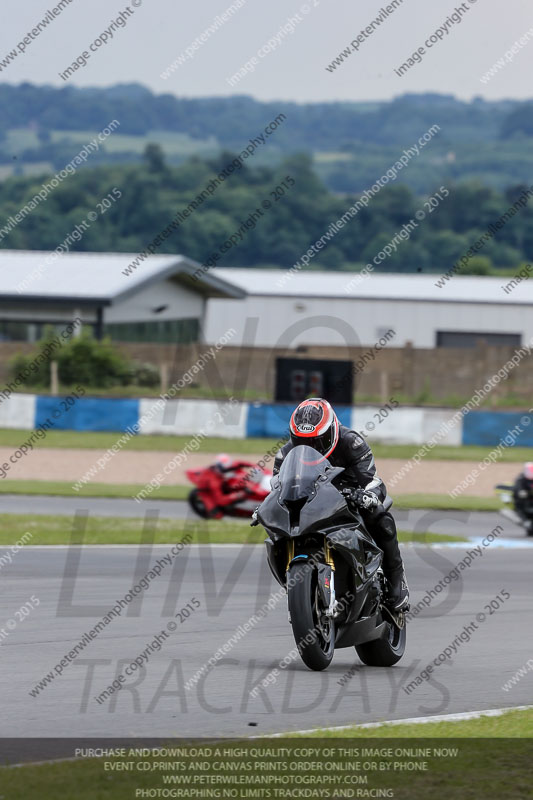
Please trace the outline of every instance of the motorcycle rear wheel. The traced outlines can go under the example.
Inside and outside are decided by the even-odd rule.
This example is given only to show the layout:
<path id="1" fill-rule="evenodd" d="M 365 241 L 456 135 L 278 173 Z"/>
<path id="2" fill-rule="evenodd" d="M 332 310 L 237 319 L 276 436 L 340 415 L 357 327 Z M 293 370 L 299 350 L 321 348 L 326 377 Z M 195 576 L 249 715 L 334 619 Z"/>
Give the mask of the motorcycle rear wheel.
<path id="1" fill-rule="evenodd" d="M 402 628 L 387 620 L 388 630 L 388 635 L 380 639 L 354 646 L 358 656 L 363 663 L 369 666 L 391 666 L 397 663 L 402 657 L 404 653 L 406 644 L 406 628 L 405 621 Z"/>
<path id="2" fill-rule="evenodd" d="M 324 616 L 319 607 L 317 587 L 317 570 L 307 563 L 297 563 L 292 566 L 289 573 L 291 581 L 288 592 L 288 603 L 293 633 L 301 658 L 310 669 L 317 671 L 322 671 L 328 667 L 333 657 L 335 641 L 335 628 L 333 620 Z"/>

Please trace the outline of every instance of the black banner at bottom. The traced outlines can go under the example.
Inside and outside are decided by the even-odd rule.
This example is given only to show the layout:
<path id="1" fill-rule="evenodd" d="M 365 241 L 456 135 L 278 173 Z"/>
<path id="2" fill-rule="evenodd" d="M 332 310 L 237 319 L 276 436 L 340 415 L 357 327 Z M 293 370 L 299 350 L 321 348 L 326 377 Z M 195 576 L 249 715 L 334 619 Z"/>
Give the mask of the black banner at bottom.
<path id="1" fill-rule="evenodd" d="M 274 800 L 288 798 L 396 798 L 400 800 L 438 800 L 449 797 L 461 800 L 486 800 L 505 798 L 511 800 L 529 800 L 533 795 L 533 740 L 529 738 L 454 739 L 369 737 L 365 738 L 317 738 L 199 739 L 22 739 L 0 740 L 0 783 L 2 796 L 8 800 L 72 800 L 122 800 L 138 798 L 253 798 Z"/>

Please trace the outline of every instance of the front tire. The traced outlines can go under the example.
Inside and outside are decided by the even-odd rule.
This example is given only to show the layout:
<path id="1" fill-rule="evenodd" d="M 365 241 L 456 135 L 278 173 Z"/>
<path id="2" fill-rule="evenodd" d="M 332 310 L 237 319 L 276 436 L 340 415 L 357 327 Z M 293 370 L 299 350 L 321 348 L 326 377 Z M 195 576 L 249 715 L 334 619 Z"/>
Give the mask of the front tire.
<path id="1" fill-rule="evenodd" d="M 405 620 L 402 628 L 400 628 L 392 622 L 387 621 L 388 629 L 388 635 L 383 638 L 354 646 L 358 656 L 363 663 L 369 666 L 391 666 L 397 663 L 401 659 L 404 654 L 406 643 L 406 627 Z"/>
<path id="2" fill-rule="evenodd" d="M 334 622 L 331 618 L 325 617 L 319 604 L 316 569 L 307 563 L 297 563 L 292 566 L 289 573 L 290 585 L 288 591 L 288 603 L 293 633 L 301 658 L 310 669 L 317 671 L 322 671 L 328 667 L 333 657 L 335 641 L 335 629 Z"/>

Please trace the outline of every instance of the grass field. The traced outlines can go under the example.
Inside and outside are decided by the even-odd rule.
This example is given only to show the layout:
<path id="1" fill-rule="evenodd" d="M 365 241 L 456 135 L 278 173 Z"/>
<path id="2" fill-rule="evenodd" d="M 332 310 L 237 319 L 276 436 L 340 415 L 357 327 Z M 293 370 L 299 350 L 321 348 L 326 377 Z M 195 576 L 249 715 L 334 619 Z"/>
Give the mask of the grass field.
<path id="1" fill-rule="evenodd" d="M 256 748 L 291 748 L 290 753 L 279 759 L 286 771 L 291 762 L 301 762 L 298 771 L 247 772 L 264 785 L 258 794 L 249 795 L 246 788 L 247 781 L 230 791 L 229 797 L 321 796 L 317 794 L 274 794 L 268 775 L 291 775 L 290 787 L 320 785 L 322 776 L 333 774 L 320 766 L 320 762 L 334 760 L 346 775 L 368 775 L 364 790 L 352 788 L 353 794 L 327 793 L 323 797 L 394 797 L 400 800 L 438 800 L 449 797 L 459 800 L 529 800 L 531 796 L 531 742 L 533 715 L 531 711 L 507 713 L 500 717 L 458 722 L 415 725 L 396 725 L 371 729 L 353 728 L 342 732 L 322 731 L 301 741 L 307 747 L 335 747 L 380 748 L 374 756 L 348 758 L 335 749 L 333 757 L 315 754 L 306 760 L 296 757 L 294 748 L 300 747 L 299 740 L 292 737 L 249 741 L 229 740 L 203 740 L 192 745 L 204 749 L 201 759 L 182 753 L 178 762 L 175 756 L 148 755 L 140 758 L 126 752 L 126 758 L 88 759 L 26 766 L 16 769 L 0 768 L 2 795 L 11 800 L 55 800 L 60 797 L 66 800 L 122 800 L 143 796 L 164 796 L 162 774 L 179 775 L 181 765 L 200 763 L 180 774 L 203 776 L 197 787 L 210 785 L 209 775 L 240 775 L 236 762 L 261 761 L 250 753 Z M 221 771 L 219 764 L 222 747 L 243 748 Z M 394 764 L 409 763 L 427 764 L 427 771 L 397 771 Z M 174 766 L 170 770 L 150 769 L 149 761 L 160 763 L 173 760 Z M 165 796 L 185 797 L 218 796 L 205 794 L 198 788 L 199 794 L 185 793 Z M 106 761 L 112 764 L 125 763 L 126 769 L 110 771 L 105 765 Z M 169 747 L 187 747 L 186 741 L 173 740 L 167 743 Z M 429 748 L 429 755 L 411 755 L 420 748 Z M 348 770 L 343 766 L 358 761 L 358 767 Z M 137 761 L 145 764 L 143 770 L 134 769 Z M 376 764 L 375 772 L 362 765 Z M 382 748 L 391 748 L 393 753 L 381 752 Z M 218 757 L 214 755 L 216 746 L 221 748 Z M 139 746 L 132 740 L 127 747 Z"/>
<path id="2" fill-rule="evenodd" d="M 113 446 L 120 437 L 120 433 L 61 431 L 48 431 L 46 437 L 35 442 L 34 447 L 85 449 L 106 449 Z M 199 452 L 214 453 L 222 452 L 246 454 L 262 454 L 272 449 L 278 443 L 272 438 L 225 439 L 217 437 L 206 437 L 200 441 Z M 139 435 L 130 438 L 123 449 L 143 451 L 154 451 L 177 452 L 183 449 L 190 440 L 191 436 L 151 435 Z M 429 460 L 480 461 L 492 451 L 492 447 L 470 446 L 455 447 L 449 446 L 436 446 L 424 456 Z M 377 459 L 390 458 L 409 459 L 417 453 L 420 448 L 416 445 L 386 445 L 369 441 Z M 0 447 L 19 447 L 28 437 L 28 430 L 0 429 Z M 519 447 L 503 448 L 499 462 L 523 462 L 531 459 L 531 448 Z"/>
<path id="3" fill-rule="evenodd" d="M 144 541 L 158 544 L 173 543 L 182 538 L 186 533 L 192 535 L 192 542 L 213 543 L 259 544 L 265 540 L 266 535 L 262 527 L 251 528 L 246 522 L 206 521 L 198 519 L 198 521 L 159 519 L 153 532 L 153 541 L 151 530 L 143 535 L 145 520 L 140 518 L 104 517 L 88 516 L 83 532 L 73 533 L 73 521 L 69 516 L 39 515 L 0 514 L 0 546 L 14 545 L 26 533 L 31 533 L 32 537 L 26 544 L 33 545 L 63 545 L 71 543 L 96 544 L 138 544 Z M 462 537 L 450 536 L 426 532 L 415 533 L 399 531 L 399 542 L 437 543 L 452 541 L 460 542 L 468 540 Z"/>
<path id="4" fill-rule="evenodd" d="M 100 147 L 108 153 L 120 153 L 124 152 L 142 154 L 147 143 L 158 143 L 164 148 L 167 156 L 175 156 L 186 157 L 194 154 L 208 156 L 215 154 L 220 148 L 215 136 L 204 139 L 194 139 L 187 134 L 177 132 L 153 130 L 148 132 L 144 135 L 123 134 L 116 132 L 109 136 Z M 7 131 L 6 139 L 12 153 L 18 154 L 29 148 L 37 148 L 40 144 L 36 132 L 27 128 L 14 128 Z M 50 133 L 52 142 L 63 142 L 82 147 L 98 136 L 99 131 L 83 131 L 55 130 Z"/>
<path id="5" fill-rule="evenodd" d="M 500 510 L 504 506 L 497 496 L 492 497 L 460 496 L 452 499 L 449 495 L 431 494 L 413 494 L 411 495 L 398 495 L 394 497 L 394 502 L 393 509 L 408 509 L 413 508 L 443 510 L 478 511 L 495 512 Z"/>
<path id="6" fill-rule="evenodd" d="M 425 723 L 398 724 L 392 723 L 373 728 L 349 727 L 337 731 L 325 728 L 309 734 L 305 734 L 305 738 L 403 738 L 407 739 L 424 738 L 505 738 L 509 737 L 526 738 L 533 738 L 533 709 L 519 711 L 510 711 L 499 716 L 484 716 L 476 719 Z"/>

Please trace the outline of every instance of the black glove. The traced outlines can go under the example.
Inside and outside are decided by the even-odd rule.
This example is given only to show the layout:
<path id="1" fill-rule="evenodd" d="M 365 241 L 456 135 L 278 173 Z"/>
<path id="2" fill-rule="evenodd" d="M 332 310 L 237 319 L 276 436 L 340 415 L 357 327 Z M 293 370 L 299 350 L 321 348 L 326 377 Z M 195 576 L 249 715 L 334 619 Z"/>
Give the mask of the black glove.
<path id="1" fill-rule="evenodd" d="M 342 490 L 342 494 L 354 505 L 368 510 L 376 508 L 379 503 L 379 499 L 375 493 L 361 489 L 346 488 Z"/>

